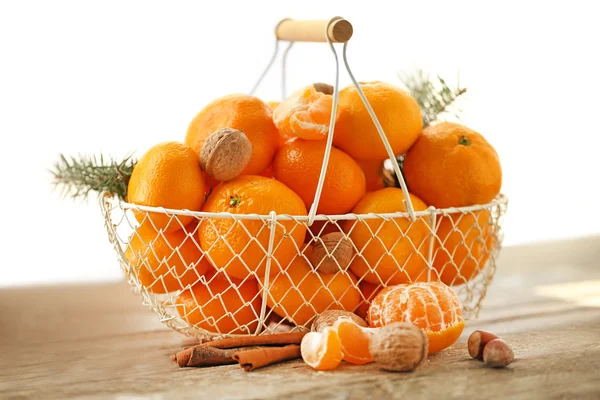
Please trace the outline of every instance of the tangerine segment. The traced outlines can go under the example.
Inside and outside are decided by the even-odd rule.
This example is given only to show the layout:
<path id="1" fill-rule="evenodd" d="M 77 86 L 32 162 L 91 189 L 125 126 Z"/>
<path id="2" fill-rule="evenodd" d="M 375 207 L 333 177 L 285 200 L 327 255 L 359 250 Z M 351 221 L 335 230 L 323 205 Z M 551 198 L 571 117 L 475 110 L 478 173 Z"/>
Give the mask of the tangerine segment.
<path id="1" fill-rule="evenodd" d="M 456 123 L 446 122 L 427 127 L 407 153 L 404 160 L 404 175 L 407 183 L 411 190 L 428 204 L 437 208 L 460 207 L 487 203 L 493 200 L 500 191 L 502 183 L 502 172 L 499 159 L 495 150 L 482 135 L 475 131 Z"/>
<path id="2" fill-rule="evenodd" d="M 205 199 L 205 182 L 203 173 L 199 165 L 198 157 L 191 148 L 183 144 L 175 142 L 166 142 L 154 146 L 147 151 L 138 162 L 133 171 L 128 184 L 128 201 L 138 205 L 197 211 L 201 209 Z M 174 216 L 162 213 L 150 213 L 134 210 L 135 217 L 142 225 L 149 216 L 156 230 L 176 231 L 180 229 L 191 221 L 193 217 L 184 215 Z"/>
<path id="3" fill-rule="evenodd" d="M 301 342 L 301 355 L 305 363 L 315 370 L 331 370 L 336 368 L 341 363 L 343 356 L 340 339 L 335 329 L 328 327 L 321 332 L 310 332 L 305 335 Z"/>
<path id="4" fill-rule="evenodd" d="M 493 229 L 490 212 L 486 209 L 466 214 L 452 214 L 441 216 L 440 223 L 436 231 L 437 237 L 435 243 L 436 247 L 433 266 L 437 271 L 441 281 L 448 285 L 457 285 L 465 283 L 472 279 L 482 270 L 490 256 L 494 241 Z"/>
<path id="5" fill-rule="evenodd" d="M 357 285 L 357 279 L 353 274 L 340 272 L 333 274 L 325 274 L 314 271 L 304 257 L 298 256 L 292 262 L 288 269 L 279 273 L 269 285 L 268 290 L 267 304 L 274 312 L 300 326 L 304 326 L 316 316 L 327 309 L 353 311 L 358 305 L 361 298 Z M 259 294 L 263 295 L 262 288 Z"/>
<path id="6" fill-rule="evenodd" d="M 141 225 L 131 236 L 125 255 L 141 283 L 149 292 L 161 294 L 181 290 L 197 281 L 210 267 L 193 235 L 197 226 L 194 220 L 186 229 L 173 232 L 156 232 L 149 222 Z"/>
<path id="7" fill-rule="evenodd" d="M 283 135 L 300 138 L 308 140 L 321 140 L 326 138 L 328 133 L 329 129 L 333 99 L 331 95 L 317 90 L 314 85 L 310 85 L 295 92 L 276 108 L 273 113 L 273 118 L 276 126 Z"/>
<path id="8" fill-rule="evenodd" d="M 343 224 L 344 230 L 350 237 L 357 249 L 359 254 L 355 256 L 349 268 L 359 277 L 371 283 L 390 285 L 413 282 L 426 279 L 427 264 L 424 257 L 427 253 L 430 235 L 429 224 L 425 217 L 421 217 L 412 222 L 406 217 L 385 220 L 381 218 L 358 221 L 347 221 Z M 357 214 L 405 212 L 404 195 L 400 188 L 386 188 L 369 193 L 359 201 L 351 212 Z M 426 204 L 411 193 L 410 197 L 415 211 L 421 211 L 427 208 Z"/>
<path id="9" fill-rule="evenodd" d="M 311 141 L 296 139 L 288 142 L 278 151 L 273 162 L 273 173 L 275 178 L 285 184 L 300 196 L 308 210 L 313 203 L 322 167 L 326 146 L 324 141 Z M 321 195 L 317 209 L 318 213 L 334 215 L 347 213 L 366 194 L 366 183 L 364 174 L 358 164 L 349 156 L 339 149 L 332 148 Z"/>
<path id="10" fill-rule="evenodd" d="M 363 328 L 350 319 L 348 318 L 341 317 L 334 323 L 333 327 L 337 332 L 341 345 L 343 356 L 343 360 L 353 364 L 360 365 L 366 364 L 374 361 L 374 360 L 370 353 L 369 348 L 370 335 L 369 328 Z"/>
<path id="11" fill-rule="evenodd" d="M 248 138 L 252 146 L 252 155 L 248 164 L 243 172 L 244 175 L 253 174 L 260 174 L 268 168 L 278 147 L 279 134 L 272 120 L 272 112 L 268 105 L 256 97 L 239 94 L 233 94 L 216 99 L 199 112 L 190 123 L 186 134 L 185 143 L 196 151 L 198 158 L 204 143 L 209 135 L 222 128 L 231 128 L 241 130 Z"/>
<path id="12" fill-rule="evenodd" d="M 371 327 L 380 327 L 395 322 L 409 322 L 424 330 L 428 336 L 430 342 L 429 349 L 430 354 L 437 352 L 453 344 L 458 338 L 464 327 L 460 302 L 455 292 L 448 286 L 440 282 L 419 282 L 408 285 L 398 285 L 385 288 L 374 298 L 369 309 L 368 318 Z"/>
<path id="13" fill-rule="evenodd" d="M 183 292 L 177 297 L 175 306 L 180 316 L 190 324 L 213 333 L 223 334 L 254 333 L 258 325 L 258 316 L 260 312 L 261 302 L 258 293 L 258 285 L 256 281 L 248 279 L 243 282 L 226 276 L 222 274 L 216 274 L 208 279 L 207 283 L 199 282 Z"/>
<path id="14" fill-rule="evenodd" d="M 214 267 L 237 279 L 243 279 L 251 274 L 262 278 L 265 273 L 270 235 L 269 225 L 264 220 L 237 220 L 225 217 L 213 217 L 202 220 L 199 230 L 200 245 Z M 282 183 L 266 177 L 245 175 L 224 183 L 214 188 L 202 211 L 215 213 L 224 212 L 237 215 L 248 214 L 268 215 L 272 210 L 278 214 L 307 215 L 306 209 L 300 197 Z M 292 220 L 281 220 L 275 225 L 274 246 L 274 257 L 271 266 L 271 274 L 275 275 L 280 269 L 285 269 L 296 255 L 305 237 L 306 227 Z"/>
<path id="15" fill-rule="evenodd" d="M 379 121 L 395 155 L 403 154 L 409 149 L 419 136 L 422 130 L 422 120 L 420 107 L 416 101 L 409 93 L 389 84 L 381 82 L 361 82 L 360 86 L 373 109 Z M 338 104 L 340 112 L 335 128 L 334 145 L 347 153 L 355 159 L 364 160 L 377 160 L 382 161 L 389 158 L 380 136 L 355 87 L 352 85 L 340 91 Z"/>

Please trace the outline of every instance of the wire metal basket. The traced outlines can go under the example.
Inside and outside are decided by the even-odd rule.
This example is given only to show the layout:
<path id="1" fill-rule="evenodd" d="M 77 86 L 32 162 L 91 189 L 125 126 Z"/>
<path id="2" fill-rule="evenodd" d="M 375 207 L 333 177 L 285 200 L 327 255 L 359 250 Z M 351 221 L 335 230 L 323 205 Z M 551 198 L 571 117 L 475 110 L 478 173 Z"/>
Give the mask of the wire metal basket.
<path id="1" fill-rule="evenodd" d="M 282 59 L 285 72 L 285 56 L 295 40 L 327 42 L 335 56 L 336 68 L 332 113 L 326 150 L 314 201 L 307 215 L 301 216 L 270 214 L 266 215 L 219 213 L 169 209 L 130 204 L 106 193 L 100 200 L 108 234 L 128 281 L 146 304 L 160 316 L 161 321 L 176 331 L 201 338 L 221 336 L 266 334 L 282 331 L 308 329 L 313 318 L 327 309 L 342 309 L 355 312 L 364 317 L 370 301 L 386 285 L 439 280 L 453 287 L 461 299 L 465 320 L 476 316 L 494 274 L 503 236 L 501 228 L 508 200 L 502 194 L 488 204 L 457 208 L 414 210 L 398 164 L 383 130 L 348 65 L 346 50 L 351 28 L 347 21 L 337 17 L 325 22 L 282 21 L 276 30 L 275 54 L 252 91 L 254 92 L 276 58 L 280 40 L 290 41 Z M 378 214 L 316 215 L 331 150 L 338 95 L 339 65 L 334 42 L 343 42 L 343 61 L 347 71 L 374 123 L 387 150 L 404 195 L 403 212 Z M 320 273 L 320 265 L 312 265 L 310 254 L 315 247 L 325 247 L 325 259 L 336 263 L 337 273 Z M 345 242 L 348 260 L 343 265 L 332 255 Z M 334 245 L 323 243 L 324 234 L 337 232 L 341 239 Z M 209 232 L 216 239 L 210 243 L 202 242 L 200 232 Z M 166 216 L 170 221 L 166 229 L 155 229 L 154 219 L 160 219 L 163 227 Z"/>

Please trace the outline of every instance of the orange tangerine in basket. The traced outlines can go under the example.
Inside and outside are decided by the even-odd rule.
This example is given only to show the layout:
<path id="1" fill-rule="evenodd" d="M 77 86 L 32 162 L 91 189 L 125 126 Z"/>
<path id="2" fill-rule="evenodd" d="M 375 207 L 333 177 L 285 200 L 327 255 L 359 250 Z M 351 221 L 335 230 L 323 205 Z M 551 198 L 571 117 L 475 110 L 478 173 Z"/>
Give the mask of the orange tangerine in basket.
<path id="1" fill-rule="evenodd" d="M 502 173 L 499 159 L 495 150 L 482 135 L 460 124 L 446 122 L 427 127 L 411 149 L 407 153 L 404 160 L 404 176 L 411 191 L 422 199 L 428 204 L 438 208 L 459 207 L 488 203 L 494 199 L 500 191 L 502 183 Z"/>
<path id="2" fill-rule="evenodd" d="M 333 87 L 328 84 L 317 83 L 301 89 L 295 92 L 291 95 L 274 110 L 273 117 L 275 124 L 281 133 L 286 136 L 302 138 L 308 140 L 322 140 L 326 138 L 329 130 L 333 98 Z"/>
<path id="3" fill-rule="evenodd" d="M 357 278 L 351 273 L 324 274 L 314 271 L 304 257 L 297 256 L 287 270 L 280 273 L 269 284 L 268 291 L 267 304 L 274 312 L 300 326 L 305 325 L 322 312 L 328 309 L 334 309 L 352 311 L 357 307 L 360 301 L 360 293 L 357 287 Z"/>
<path id="4" fill-rule="evenodd" d="M 288 142 L 278 151 L 273 162 L 273 169 L 274 177 L 285 184 L 297 193 L 303 200 L 308 210 L 312 204 L 316 192 L 326 147 L 326 141 L 312 141 L 297 139 Z M 332 147 L 324 183 L 318 207 L 317 212 L 331 215 L 348 213 L 366 192 L 366 183 L 364 174 L 358 164 L 348 155 L 336 148 Z"/>
<path id="5" fill-rule="evenodd" d="M 230 214 L 225 216 L 207 218 L 202 221 L 198 231 L 201 246 L 213 266 L 234 278 L 242 279 L 250 275 L 261 278 L 264 276 L 267 262 L 267 251 L 269 246 L 270 232 L 268 221 L 259 219 L 248 219 L 249 214 L 268 216 L 271 211 L 281 214 L 300 216 L 307 214 L 304 204 L 299 196 L 282 183 L 272 179 L 260 176 L 245 175 L 223 183 L 214 188 L 203 209 L 204 212 Z M 276 225 L 273 245 L 274 259 L 270 266 L 271 274 L 275 274 L 281 269 L 286 268 L 297 253 L 304 240 L 306 229 L 305 225 L 292 220 L 279 220 Z M 232 213 L 237 219 L 231 218 Z"/>
<path id="6" fill-rule="evenodd" d="M 385 185 L 383 175 L 384 168 L 383 161 L 379 160 L 356 160 L 359 165 L 363 171 L 366 179 L 366 190 L 370 192 L 385 188 Z"/>
<path id="7" fill-rule="evenodd" d="M 403 154 L 411 147 L 422 131 L 422 120 L 420 107 L 416 101 L 409 93 L 389 84 L 381 82 L 362 82 L 360 86 L 374 111 L 392 148 L 395 155 Z M 355 159 L 364 160 L 375 160 L 382 161 L 389 158 L 379 134 L 355 87 L 352 85 L 339 91 L 339 116 L 335 127 L 334 144 Z"/>
<path id="8" fill-rule="evenodd" d="M 350 220 L 343 222 L 344 230 L 353 242 L 358 251 L 349 268 L 359 277 L 373 284 L 385 284 L 389 285 L 412 282 L 426 279 L 427 265 L 425 260 L 428 252 L 430 233 L 429 224 L 426 217 L 418 217 L 413 223 L 407 216 L 392 219 L 376 218 L 362 221 Z M 367 193 L 351 211 L 356 214 L 405 212 L 404 195 L 400 188 L 386 188 L 373 192 Z M 411 193 L 410 197 L 415 211 L 425 210 L 428 206 Z"/>
<path id="9" fill-rule="evenodd" d="M 175 142 L 165 142 L 152 147 L 140 158 L 133 171 L 128 184 L 128 201 L 138 205 L 197 211 L 201 209 L 205 199 L 205 183 L 204 176 L 200 167 L 198 157 L 191 148 L 183 144 Z M 182 215 L 176 217 L 161 213 L 149 213 L 134 210 L 135 217 L 142 225 L 150 217 L 156 230 L 164 229 L 170 231 L 181 229 L 191 221 L 194 217 Z"/>
<path id="10" fill-rule="evenodd" d="M 175 306 L 181 318 L 190 324 L 213 333 L 228 334 L 254 333 L 258 326 L 261 303 L 258 293 L 258 286 L 256 280 L 248 279 L 242 281 L 230 278 L 222 274 L 218 274 L 207 277 L 207 283 L 199 282 L 183 292 L 177 297 Z"/>
<path id="11" fill-rule="evenodd" d="M 429 338 L 429 355 L 438 352 L 454 344 L 462 332 L 464 327 L 460 302 L 455 292 L 448 286 L 440 282 L 420 282 L 409 285 L 403 285 L 391 286 L 384 289 L 374 298 L 368 312 L 368 319 L 371 327 L 380 327 L 395 322 L 409 322 L 424 330 Z"/>
<path id="12" fill-rule="evenodd" d="M 186 144 L 193 148 L 199 157 L 204 141 L 214 132 L 222 128 L 230 128 L 241 130 L 248 138 L 252 146 L 252 155 L 248 164 L 242 174 L 261 174 L 268 168 L 278 147 L 279 134 L 272 120 L 272 112 L 268 105 L 256 97 L 239 94 L 233 94 L 216 99 L 199 112 L 190 123 L 185 140 Z"/>
<path id="13" fill-rule="evenodd" d="M 365 320 L 367 318 L 368 310 L 372 300 L 383 288 L 383 286 L 376 284 L 371 283 L 365 280 L 364 280 L 359 283 L 359 289 L 362 295 L 362 300 L 361 302 L 355 311 L 355 313 Z"/>
<path id="14" fill-rule="evenodd" d="M 337 368 L 341 362 L 343 358 L 341 343 L 336 330 L 331 327 L 327 327 L 321 332 L 308 332 L 303 338 L 301 344 L 301 355 L 304 362 L 312 368 L 318 370 L 331 370 Z"/>
<path id="15" fill-rule="evenodd" d="M 465 214 L 457 213 L 437 217 L 442 219 L 436 231 L 437 237 L 435 245 L 433 265 L 437 272 L 441 281 L 448 285 L 459 285 L 465 283 L 475 277 L 484 268 L 492 250 L 494 237 L 490 212 L 486 209 Z"/>
<path id="16" fill-rule="evenodd" d="M 172 232 L 156 232 L 148 222 L 137 228 L 131 237 L 125 255 L 130 264 L 141 283 L 148 291 L 155 293 L 166 293 L 184 289 L 185 287 L 198 281 L 203 274 L 209 269 L 210 265 L 202 253 L 194 235 L 196 224 L 194 220 L 186 229 Z"/>
<path id="17" fill-rule="evenodd" d="M 369 330 L 373 328 L 364 328 L 355 323 L 352 319 L 341 317 L 334 323 L 333 327 L 336 331 L 340 340 L 341 347 L 343 355 L 343 360 L 352 364 L 361 365 L 374 361 L 370 353 L 369 348 L 370 334 Z"/>

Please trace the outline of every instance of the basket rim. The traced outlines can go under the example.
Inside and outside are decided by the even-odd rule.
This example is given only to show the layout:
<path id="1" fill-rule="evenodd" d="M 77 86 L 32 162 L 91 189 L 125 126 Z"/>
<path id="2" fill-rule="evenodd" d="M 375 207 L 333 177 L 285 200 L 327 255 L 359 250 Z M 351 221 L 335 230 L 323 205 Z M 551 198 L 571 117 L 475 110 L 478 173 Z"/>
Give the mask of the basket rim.
<path id="1" fill-rule="evenodd" d="M 287 221 L 292 220 L 299 222 L 305 222 L 309 220 L 309 215 L 300 215 L 278 214 L 272 211 L 269 215 L 251 214 L 235 214 L 227 212 L 222 212 L 216 213 L 200 211 L 192 211 L 185 209 L 175 209 L 160 207 L 146 206 L 127 202 L 119 199 L 116 195 L 109 193 L 105 193 L 102 201 L 113 206 L 117 206 L 125 210 L 129 209 L 133 210 L 163 214 L 191 216 L 198 218 L 213 218 L 243 220 L 274 220 L 279 221 L 283 220 Z M 495 199 L 488 203 L 462 207 L 452 207 L 439 209 L 432 206 L 425 210 L 421 211 L 415 211 L 415 217 L 424 217 L 434 215 L 443 215 L 459 213 L 467 213 L 486 209 L 490 209 L 496 206 L 506 205 L 508 202 L 508 197 L 504 194 L 500 193 Z M 352 213 L 333 215 L 317 214 L 313 220 L 317 221 L 360 220 L 379 219 L 410 218 L 409 212 L 396 212 L 394 213 L 379 213 L 357 214 Z"/>

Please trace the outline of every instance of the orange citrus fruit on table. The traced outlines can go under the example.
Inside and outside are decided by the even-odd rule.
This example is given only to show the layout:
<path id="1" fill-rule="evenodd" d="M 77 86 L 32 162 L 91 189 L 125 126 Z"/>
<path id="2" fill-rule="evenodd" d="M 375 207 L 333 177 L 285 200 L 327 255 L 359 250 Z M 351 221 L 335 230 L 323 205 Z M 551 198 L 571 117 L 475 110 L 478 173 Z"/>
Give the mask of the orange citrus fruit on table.
<path id="1" fill-rule="evenodd" d="M 275 124 L 281 133 L 286 136 L 295 137 L 310 140 L 322 140 L 326 138 L 329 130 L 333 99 L 332 95 L 333 89 L 331 86 L 323 84 L 314 84 L 298 90 L 291 95 L 274 110 L 273 117 Z"/>
<path id="2" fill-rule="evenodd" d="M 465 283 L 475 277 L 484 267 L 491 254 L 494 240 L 491 216 L 489 210 L 482 210 L 464 214 L 460 212 L 437 217 L 441 219 L 437 228 L 433 264 L 442 282 L 448 285 L 459 285 Z"/>
<path id="3" fill-rule="evenodd" d="M 322 166 L 326 145 L 326 141 L 312 141 L 297 139 L 288 142 L 278 151 L 273 162 L 273 169 L 274 177 L 288 186 L 300 196 L 309 210 L 313 202 Z M 344 214 L 350 211 L 366 192 L 366 183 L 364 174 L 358 164 L 348 155 L 336 148 L 332 148 L 317 212 L 321 214 Z"/>
<path id="4" fill-rule="evenodd" d="M 331 327 L 327 327 L 321 332 L 308 332 L 303 338 L 301 344 L 301 355 L 304 362 L 312 368 L 318 370 L 331 370 L 337 368 L 341 362 L 343 358 L 341 343 L 336 330 Z"/>
<path id="5" fill-rule="evenodd" d="M 502 173 L 499 159 L 495 150 L 482 135 L 460 124 L 445 122 L 433 126 L 427 127 L 411 149 L 407 153 L 404 160 L 404 175 L 410 190 L 428 204 L 438 208 L 459 207 L 488 203 L 494 199 L 500 191 L 502 183 Z"/>
<path id="6" fill-rule="evenodd" d="M 232 279 L 221 274 L 216 274 L 206 278 L 207 283 L 199 282 L 183 292 L 177 297 L 175 306 L 182 319 L 192 325 L 213 333 L 227 334 L 254 333 L 258 326 L 261 305 L 261 301 L 258 295 L 258 286 L 256 280 L 248 279 L 243 281 Z"/>
<path id="7" fill-rule="evenodd" d="M 287 270 L 281 272 L 269 283 L 268 290 L 267 304 L 274 312 L 300 326 L 305 325 L 324 310 L 343 310 L 352 311 L 357 307 L 360 301 L 360 293 L 357 287 L 357 278 L 351 273 L 324 274 L 314 271 L 304 257 L 297 256 Z"/>
<path id="8" fill-rule="evenodd" d="M 252 145 L 252 155 L 248 164 L 242 174 L 261 174 L 268 168 L 278 147 L 279 134 L 272 120 L 272 112 L 269 106 L 256 97 L 239 94 L 234 94 L 219 98 L 209 104 L 194 117 L 189 126 L 185 140 L 186 144 L 193 148 L 199 157 L 204 142 L 209 135 L 222 128 L 230 128 L 241 130 L 247 137 Z"/>
<path id="9" fill-rule="evenodd" d="M 383 175 L 384 168 L 383 167 L 383 161 L 379 160 L 357 160 L 357 162 L 363 171 L 365 175 L 366 181 L 366 190 L 369 192 L 385 188 L 385 185 Z"/>
<path id="10" fill-rule="evenodd" d="M 412 282 L 425 279 L 427 267 L 426 258 L 428 251 L 430 232 L 428 221 L 426 217 L 419 217 L 413 222 L 407 217 L 385 220 L 383 218 L 367 219 L 363 221 L 349 220 L 343 223 L 344 229 L 356 247 L 358 253 L 350 264 L 350 268 L 357 276 L 371 283 L 388 285 Z M 404 195 L 400 188 L 386 188 L 373 192 L 367 193 L 351 211 L 356 214 L 405 212 Z M 410 197 L 415 211 L 425 210 L 428 206 L 411 193 Z"/>
<path id="11" fill-rule="evenodd" d="M 370 335 L 369 328 L 364 328 L 360 326 L 355 322 L 349 318 L 340 317 L 334 324 L 333 327 L 336 331 L 340 340 L 344 361 L 357 365 L 363 365 L 374 361 L 370 353 L 369 348 Z"/>
<path id="12" fill-rule="evenodd" d="M 194 220 L 186 229 L 172 232 L 155 232 L 148 223 L 143 224 L 132 234 L 125 255 L 142 285 L 149 291 L 155 293 L 166 293 L 184 289 L 185 287 L 198 281 L 210 267 L 193 235 L 196 224 Z"/>
<path id="13" fill-rule="evenodd" d="M 270 234 L 268 221 L 244 219 L 234 220 L 228 216 L 207 218 L 202 221 L 198 232 L 201 246 L 213 266 L 234 278 L 242 279 L 252 274 L 261 279 L 265 273 Z M 249 214 L 268 215 L 272 211 L 281 214 L 300 216 L 306 215 L 306 209 L 300 197 L 282 183 L 272 179 L 260 176 L 244 175 L 230 181 L 225 182 L 214 188 L 202 211 L 213 213 L 224 212 L 237 215 Z M 306 229 L 306 225 L 290 220 L 279 220 L 276 225 L 273 244 L 274 256 L 271 266 L 271 274 L 275 274 L 278 270 L 286 268 L 299 251 L 304 240 Z"/>
<path id="14" fill-rule="evenodd" d="M 429 355 L 438 352 L 454 344 L 464 329 L 464 321 L 462 317 L 461 304 L 455 292 L 448 286 L 440 282 L 420 282 L 409 285 L 403 285 L 391 286 L 384 289 L 373 300 L 368 313 L 369 325 L 376 328 L 395 322 L 409 322 L 425 331 L 429 340 Z"/>
<path id="15" fill-rule="evenodd" d="M 389 141 L 395 155 L 403 154 L 409 149 L 422 131 L 422 119 L 420 107 L 414 98 L 407 92 L 387 83 L 375 81 L 359 83 L 377 117 Z M 355 159 L 366 160 L 377 160 L 382 161 L 389 158 L 379 134 L 372 120 L 355 87 L 352 85 L 339 91 L 339 114 L 335 129 L 334 144 Z"/>
<path id="16" fill-rule="evenodd" d="M 205 199 L 205 183 L 204 176 L 200 167 L 198 157 L 191 148 L 183 144 L 175 142 L 166 142 L 154 146 L 144 154 L 135 167 L 128 183 L 128 201 L 138 205 L 176 209 L 186 209 L 192 211 L 200 211 Z M 135 217 L 143 226 L 149 218 L 154 229 L 172 231 L 181 229 L 191 221 L 194 217 L 181 215 L 173 216 L 161 213 L 150 213 L 134 210 Z"/>

